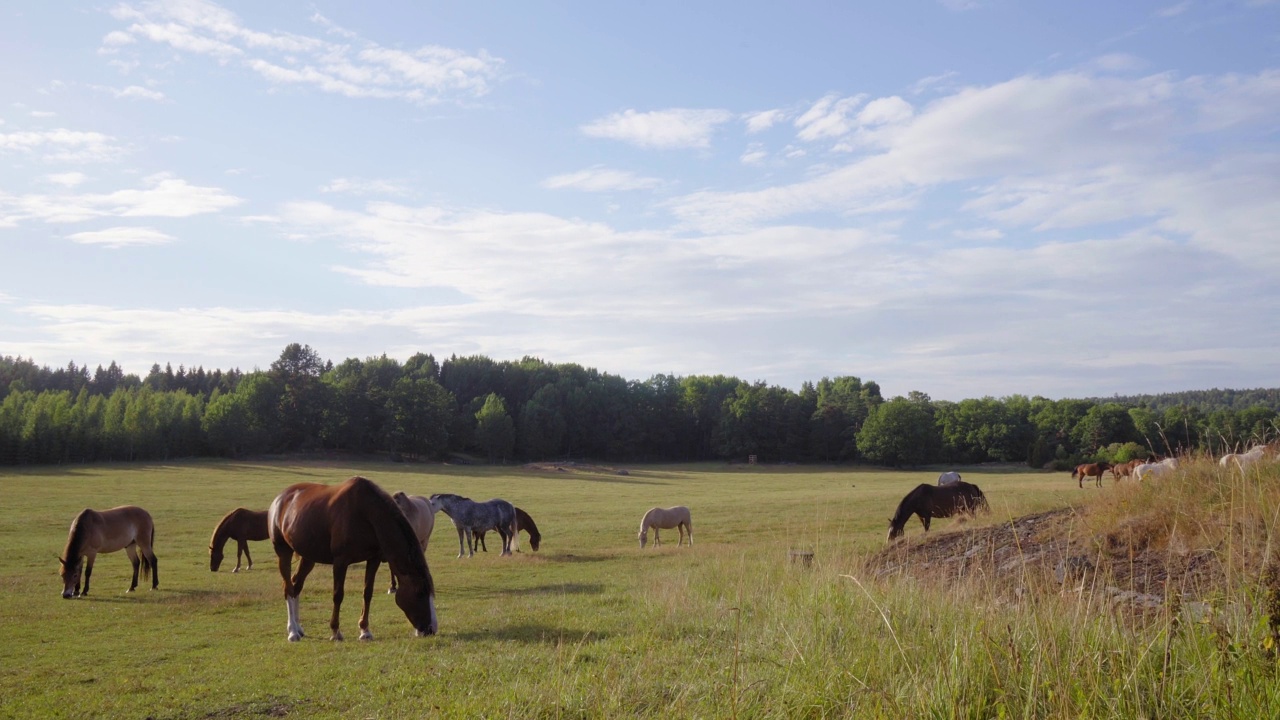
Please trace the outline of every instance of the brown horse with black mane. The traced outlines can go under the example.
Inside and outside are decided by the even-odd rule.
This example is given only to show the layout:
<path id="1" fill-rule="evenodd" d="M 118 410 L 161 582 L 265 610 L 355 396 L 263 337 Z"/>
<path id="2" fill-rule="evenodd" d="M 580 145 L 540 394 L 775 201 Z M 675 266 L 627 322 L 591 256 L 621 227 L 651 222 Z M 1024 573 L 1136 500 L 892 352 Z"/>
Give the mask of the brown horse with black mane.
<path id="1" fill-rule="evenodd" d="M 129 593 L 137 588 L 140 566 L 144 575 L 151 573 L 153 591 L 158 585 L 157 559 L 153 551 L 154 525 L 152 518 L 146 510 L 135 506 L 121 506 L 108 510 L 98 512 L 88 508 L 79 513 L 71 524 L 67 543 L 59 560 L 64 587 L 62 595 L 64 599 L 88 595 L 91 576 L 97 554 L 125 550 L 134 568 Z M 81 573 L 83 569 L 83 593 L 81 589 Z"/>
<path id="2" fill-rule="evenodd" d="M 1103 487 L 1102 478 L 1105 471 L 1111 469 L 1111 463 L 1103 462 L 1078 465 L 1073 471 L 1072 476 L 1073 480 L 1078 477 L 1078 486 L 1082 489 L 1084 478 L 1091 477 L 1095 478 L 1097 487 Z"/>
<path id="3" fill-rule="evenodd" d="M 903 498 L 890 522 L 887 540 L 891 541 L 903 535 L 905 524 L 913 514 L 918 515 L 926 533 L 930 528 L 931 518 L 936 517 L 944 518 L 959 514 L 973 515 L 977 510 L 990 510 L 987 500 L 978 486 L 961 481 L 940 487 L 929 484 L 920 484 Z"/>
<path id="4" fill-rule="evenodd" d="M 433 580 L 416 534 L 392 497 L 370 480 L 356 476 L 334 487 L 304 482 L 290 486 L 274 499 L 268 512 L 269 535 L 279 561 L 288 615 L 288 639 L 295 642 L 305 636 L 299 621 L 299 597 L 307 576 L 317 563 L 333 565 L 333 607 L 330 624 L 333 640 L 343 640 L 338 621 L 347 570 L 352 563 L 366 562 L 362 613 L 359 622 L 361 640 L 373 639 L 367 623 L 377 570 L 384 559 L 399 581 L 395 599 L 419 636 L 435 634 L 438 628 Z M 290 579 L 293 554 L 301 556 L 297 573 Z"/>
<path id="5" fill-rule="evenodd" d="M 247 566 L 251 571 L 253 563 L 249 550 L 248 541 L 260 541 L 268 539 L 268 511 L 252 511 L 245 508 L 237 508 L 224 516 L 215 529 L 210 542 L 210 571 L 217 572 L 224 557 L 224 547 L 228 539 L 234 539 L 237 543 L 237 561 L 233 573 L 240 572 L 242 555 L 247 561 Z"/>

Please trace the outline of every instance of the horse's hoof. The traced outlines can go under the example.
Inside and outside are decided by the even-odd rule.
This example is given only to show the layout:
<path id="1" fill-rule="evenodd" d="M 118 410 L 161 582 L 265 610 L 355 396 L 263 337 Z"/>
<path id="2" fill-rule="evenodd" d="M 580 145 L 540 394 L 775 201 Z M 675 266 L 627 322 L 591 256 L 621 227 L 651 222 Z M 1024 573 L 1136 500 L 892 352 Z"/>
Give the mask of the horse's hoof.
<path id="1" fill-rule="evenodd" d="M 372 636 L 371 632 L 367 631 L 362 631 L 359 637 L 360 641 L 369 641 L 373 640 L 373 636 Z"/>
<path id="2" fill-rule="evenodd" d="M 135 590 L 135 588 L 131 588 L 126 591 L 126 594 L 133 593 Z"/>
<path id="3" fill-rule="evenodd" d="M 298 642 L 304 636 L 299 632 L 290 632 L 288 635 L 288 642 Z"/>
<path id="4" fill-rule="evenodd" d="M 240 571 L 239 567 L 232 569 L 232 574 L 237 573 Z"/>
<path id="5" fill-rule="evenodd" d="M 339 631 L 335 631 L 331 637 L 331 641 L 340 642 L 344 640 L 343 636 Z"/>

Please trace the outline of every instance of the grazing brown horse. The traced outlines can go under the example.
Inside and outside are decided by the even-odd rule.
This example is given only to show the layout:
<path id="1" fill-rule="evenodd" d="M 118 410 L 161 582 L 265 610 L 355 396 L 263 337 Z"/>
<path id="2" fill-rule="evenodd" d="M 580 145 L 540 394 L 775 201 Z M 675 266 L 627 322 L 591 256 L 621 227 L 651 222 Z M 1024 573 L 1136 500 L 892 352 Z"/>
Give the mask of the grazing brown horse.
<path id="1" fill-rule="evenodd" d="M 64 587 L 62 595 L 64 599 L 88 595 L 91 576 L 97 554 L 125 550 L 133 567 L 132 581 L 128 593 L 137 588 L 140 565 L 144 574 L 151 573 L 153 591 L 158 585 L 157 559 L 153 551 L 154 527 L 152 518 L 146 510 L 135 506 L 123 506 L 98 512 L 88 508 L 79 513 L 71 524 L 67 543 L 59 560 Z M 81 591 L 81 572 L 83 568 L 83 591 Z"/>
<path id="2" fill-rule="evenodd" d="M 518 507 L 514 507 L 516 519 L 516 529 L 517 533 L 521 530 L 528 532 L 530 545 L 533 551 L 538 551 L 540 545 L 541 535 L 531 516 L 525 511 Z M 473 531 L 472 552 L 479 548 L 487 552 L 484 541 L 485 531 Z"/>
<path id="3" fill-rule="evenodd" d="M 435 512 L 428 498 L 419 495 L 411 496 L 399 491 L 392 495 L 393 500 L 403 513 L 413 529 L 423 552 L 426 552 L 430 537 L 433 531 Z M 394 594 L 397 588 L 396 576 L 392 572 L 388 594 Z"/>
<path id="4" fill-rule="evenodd" d="M 237 508 L 224 516 L 215 529 L 210 542 L 210 571 L 217 572 L 224 557 L 224 547 L 228 539 L 234 539 L 237 543 L 237 561 L 233 573 L 240 572 L 242 555 L 247 561 L 247 568 L 251 570 L 253 563 L 249 550 L 248 541 L 260 541 L 268 539 L 268 511 L 252 511 L 245 508 Z"/>
<path id="5" fill-rule="evenodd" d="M 890 519 L 887 540 L 891 541 L 903 535 L 905 524 L 913 514 L 918 516 L 926 532 L 930 529 L 931 518 L 936 517 L 944 518 L 959 514 L 973 515 L 978 509 L 989 510 L 987 500 L 978 486 L 962 481 L 943 486 L 920 484 L 905 496 L 898 506 L 894 516 Z"/>
<path id="6" fill-rule="evenodd" d="M 348 566 L 360 562 L 366 562 L 363 610 L 359 622 L 361 640 L 373 639 L 367 623 L 377 570 L 384 558 L 399 581 L 395 600 L 419 636 L 435 634 L 438 628 L 433 580 L 416 534 L 390 495 L 370 480 L 357 476 L 334 486 L 303 482 L 290 486 L 274 499 L 269 509 L 269 536 L 278 557 L 288 614 L 288 639 L 295 642 L 305 636 L 299 621 L 299 597 L 307 576 L 317 563 L 333 565 L 333 607 L 330 624 L 333 640 L 343 640 L 338 621 Z M 297 573 L 290 579 L 294 553 L 301 557 Z"/>
<path id="7" fill-rule="evenodd" d="M 1099 462 L 1079 465 L 1073 470 L 1072 477 L 1074 479 L 1078 478 L 1078 486 L 1082 489 L 1084 478 L 1091 477 L 1096 478 L 1096 487 L 1102 487 L 1102 477 L 1105 471 L 1111 469 L 1111 465 L 1106 462 Z"/>

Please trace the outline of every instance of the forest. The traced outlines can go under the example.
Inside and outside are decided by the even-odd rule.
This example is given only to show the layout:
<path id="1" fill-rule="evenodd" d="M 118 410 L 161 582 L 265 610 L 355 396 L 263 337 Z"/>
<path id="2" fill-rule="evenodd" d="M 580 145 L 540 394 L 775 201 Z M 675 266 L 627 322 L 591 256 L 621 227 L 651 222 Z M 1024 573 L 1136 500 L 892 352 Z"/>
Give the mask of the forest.
<path id="1" fill-rule="evenodd" d="M 1202 390 L 1168 395 L 1056 400 L 1020 395 L 937 402 L 919 390 L 885 400 L 876 382 L 847 375 L 804 383 L 799 391 L 721 375 L 657 376 L 638 382 L 575 364 L 555 364 L 534 357 L 502 362 L 483 356 L 451 357 L 442 362 L 422 352 L 402 362 L 385 356 L 331 363 L 307 345 L 292 343 L 267 370 L 243 372 L 153 366 L 144 378 L 116 366 L 48 368 L 19 357 L 0 356 L 0 465 L 53 464 L 304 453 L 386 454 L 390 459 L 496 463 L 583 459 L 635 462 L 746 461 L 753 456 L 761 463 L 862 463 L 898 467 L 930 464 L 1023 463 L 1032 468 L 1067 468 L 1082 461 L 1112 461 L 1194 451 L 1217 453 L 1276 438 L 1280 390 Z"/>

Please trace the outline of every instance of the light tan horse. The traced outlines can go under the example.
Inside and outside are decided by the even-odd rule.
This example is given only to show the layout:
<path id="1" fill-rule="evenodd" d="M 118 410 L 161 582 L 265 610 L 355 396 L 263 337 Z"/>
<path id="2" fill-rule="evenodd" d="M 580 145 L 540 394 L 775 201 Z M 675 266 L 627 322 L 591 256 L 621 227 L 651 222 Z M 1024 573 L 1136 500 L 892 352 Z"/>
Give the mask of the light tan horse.
<path id="1" fill-rule="evenodd" d="M 91 576 L 97 554 L 125 550 L 133 567 L 132 581 L 128 593 L 137 588 L 140 565 L 145 575 L 149 573 L 152 579 L 152 590 L 158 586 L 157 560 L 153 551 L 154 527 L 151 515 L 144 509 L 134 506 L 122 506 L 103 511 L 84 510 L 78 514 L 71 524 L 67 543 L 59 560 L 64 587 L 62 595 L 64 599 L 88 595 Z M 81 573 L 83 569 L 83 591 L 81 591 Z"/>
<path id="2" fill-rule="evenodd" d="M 688 534 L 689 546 L 693 543 L 691 518 L 690 509 L 682 505 L 665 509 L 657 507 L 652 508 L 643 516 L 639 531 L 637 535 L 641 549 L 646 548 L 648 537 L 648 531 L 651 527 L 654 532 L 654 546 L 660 546 L 659 529 L 665 529 L 678 528 L 680 533 L 678 545 L 682 544 L 686 530 Z"/>
<path id="3" fill-rule="evenodd" d="M 420 495 L 410 496 L 402 492 L 395 492 L 392 498 L 408 520 L 411 525 L 424 553 L 427 549 L 430 537 L 433 531 L 435 513 L 428 498 Z M 396 576 L 392 573 L 388 594 L 394 594 L 397 589 Z"/>

